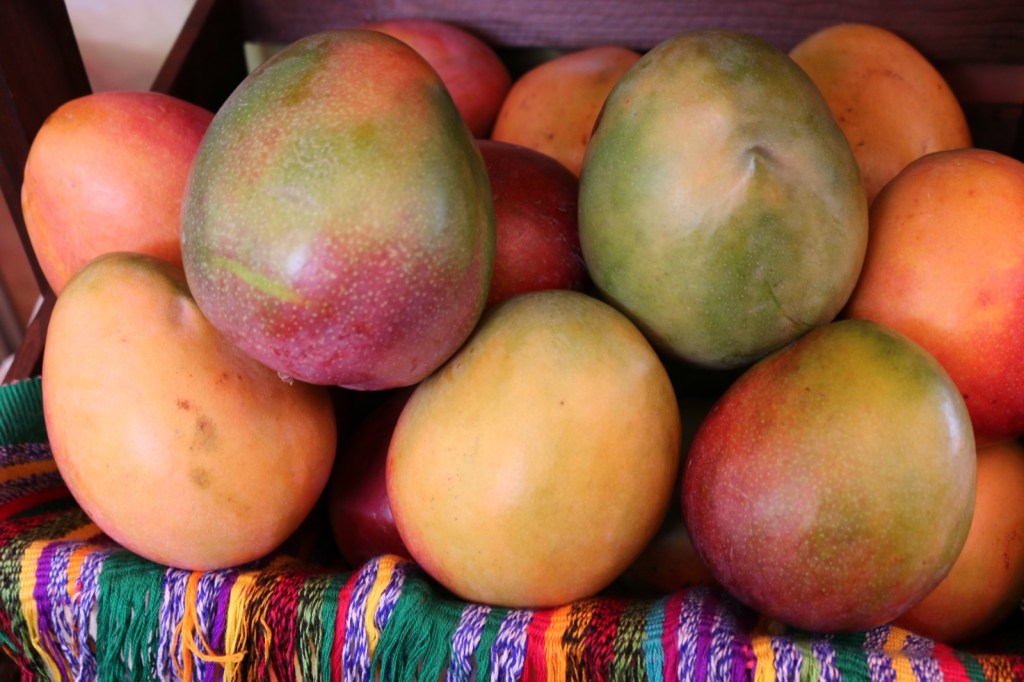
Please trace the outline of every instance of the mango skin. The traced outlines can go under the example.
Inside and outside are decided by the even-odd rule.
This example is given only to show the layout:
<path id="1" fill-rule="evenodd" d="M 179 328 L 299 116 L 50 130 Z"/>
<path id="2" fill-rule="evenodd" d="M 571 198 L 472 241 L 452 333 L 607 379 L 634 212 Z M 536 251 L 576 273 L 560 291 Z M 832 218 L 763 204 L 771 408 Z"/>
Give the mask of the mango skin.
<path id="1" fill-rule="evenodd" d="M 246 352 L 285 375 L 311 383 L 376 390 L 416 383 L 445 361 L 467 337 L 483 311 L 493 266 L 494 214 L 487 173 L 472 136 L 435 71 L 410 46 L 380 32 L 352 29 L 318 33 L 289 45 L 250 74 L 217 113 L 196 156 L 186 193 L 182 222 L 183 263 L 194 297 L 213 324 Z"/>
<path id="2" fill-rule="evenodd" d="M 937 358 L 959 387 L 970 412 L 977 444 L 986 445 L 1024 436 L 1024 297 L 1024 162 L 992 150 L 969 148 L 932 152 L 912 162 L 887 184 L 871 206 L 871 239 L 861 276 L 844 312 L 847 317 L 876 320 L 912 338 Z"/>
<path id="3" fill-rule="evenodd" d="M 927 595 L 949 571 L 965 542 L 973 514 L 976 479 L 976 447 L 966 406 L 952 380 L 933 357 L 908 338 L 872 321 L 842 320 L 819 328 L 750 367 L 722 396 L 700 426 L 689 449 L 683 475 L 683 513 L 695 547 L 716 580 L 739 599 L 771 619 L 814 632 L 861 630 L 891 621 Z"/>
<path id="4" fill-rule="evenodd" d="M 873 201 L 882 188 L 912 161 L 930 152 L 971 147 L 972 137 L 965 114 L 955 94 L 939 71 L 915 47 L 893 32 L 870 24 L 846 23 L 827 27 L 807 36 L 788 53 L 808 74 L 819 88 L 848 139 L 858 161 L 869 202 Z"/>
<path id="5" fill-rule="evenodd" d="M 194 303 L 179 265 L 145 254 L 112 252 L 95 257 L 71 277 L 54 305 L 43 356 L 42 389 L 45 422 L 55 462 L 72 495 L 92 521 L 114 541 L 151 561 L 188 570 L 216 570 L 260 559 L 281 546 L 311 513 L 328 481 L 337 448 L 338 427 L 330 396 L 325 387 L 283 381 L 272 371 L 241 352 L 210 325 Z"/>
<path id="6" fill-rule="evenodd" d="M 488 309 L 474 334 L 444 367 L 415 388 L 398 421 L 388 451 L 386 486 L 398 532 L 415 561 L 450 591 L 464 599 L 490 605 L 525 607 L 557 607 L 598 593 L 622 573 L 652 539 L 666 513 L 678 476 L 682 424 L 671 380 L 650 344 L 626 317 L 604 302 L 577 291 L 557 289 L 519 294 Z"/>
<path id="7" fill-rule="evenodd" d="M 718 368 L 741 367 L 836 317 L 855 285 L 866 250 L 868 226 L 867 203 L 857 164 L 843 133 L 811 80 L 785 54 L 757 37 L 739 33 L 701 30 L 678 34 L 653 48 L 622 77 L 608 97 L 585 155 L 580 187 L 580 236 L 585 262 L 602 296 L 627 313 L 664 352 L 697 365 Z"/>

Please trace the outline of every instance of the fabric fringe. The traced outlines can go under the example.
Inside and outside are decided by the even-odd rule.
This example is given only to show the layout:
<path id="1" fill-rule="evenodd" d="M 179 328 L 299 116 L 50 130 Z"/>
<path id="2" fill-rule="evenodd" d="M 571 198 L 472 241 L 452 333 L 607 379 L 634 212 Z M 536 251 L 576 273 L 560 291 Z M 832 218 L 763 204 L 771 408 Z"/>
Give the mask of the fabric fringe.
<path id="1" fill-rule="evenodd" d="M 721 591 L 696 587 L 651 600 L 604 595 L 549 609 L 511 609 L 468 603 L 453 597 L 410 561 L 391 556 L 377 557 L 353 571 L 339 571 L 280 554 L 244 567 L 196 573 L 157 565 L 132 554 L 103 535 L 74 503 L 57 472 L 44 437 L 38 379 L 0 388 L 0 459 L 0 648 L 16 660 L 26 680 L 185 680 L 200 682 L 298 681 L 441 680 L 456 682 L 523 679 L 540 682 L 614 682 L 850 680 L 1024 682 L 1024 658 L 1016 654 L 977 653 L 944 645 L 889 625 L 862 632 L 824 635 L 789 630 L 757 616 Z"/>

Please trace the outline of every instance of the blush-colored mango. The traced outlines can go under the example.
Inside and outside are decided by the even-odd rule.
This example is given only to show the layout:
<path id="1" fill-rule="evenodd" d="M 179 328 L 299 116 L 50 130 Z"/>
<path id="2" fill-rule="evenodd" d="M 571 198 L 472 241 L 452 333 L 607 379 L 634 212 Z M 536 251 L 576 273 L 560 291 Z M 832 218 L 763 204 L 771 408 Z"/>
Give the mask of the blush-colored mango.
<path id="1" fill-rule="evenodd" d="M 192 160 L 214 114 L 183 100 L 155 92 L 94 92 L 64 103 L 46 119 L 32 143 L 26 163 L 21 199 L 26 226 L 37 261 L 49 285 L 58 294 L 70 277 L 90 259 L 111 251 L 129 251 L 149 254 L 179 265 L 182 261 L 179 235 L 181 206 Z"/>
<path id="2" fill-rule="evenodd" d="M 487 172 L 474 138 L 437 73 L 410 45 L 378 31 L 351 29 L 312 34 L 284 48 L 253 71 L 218 110 L 193 163 L 182 209 L 182 251 L 184 268 L 197 303 L 211 322 L 243 350 L 283 374 L 307 382 L 374 391 L 417 383 L 442 364 L 469 336 L 485 305 L 493 266 L 495 235 L 493 202 Z"/>
<path id="3" fill-rule="evenodd" d="M 847 23 L 825 28 L 805 38 L 790 51 L 790 55 L 811 77 L 819 88 L 848 139 L 858 162 L 869 201 L 873 200 L 882 187 L 911 161 L 930 152 L 971 146 L 972 138 L 962 107 L 943 76 L 917 48 L 892 31 L 871 24 Z"/>
<path id="4" fill-rule="evenodd" d="M 845 311 L 846 317 L 874 319 L 914 339 L 932 353 L 952 376 L 966 401 L 979 445 L 989 444 L 1024 434 L 1024 298 L 1024 163 L 992 150 L 963 149 L 932 153 L 911 163 L 884 188 L 871 207 L 869 245 L 862 273 Z"/>
<path id="5" fill-rule="evenodd" d="M 492 139 L 528 147 L 553 157 L 578 176 L 595 122 L 607 96 L 617 81 L 641 56 L 635 51 L 620 46 L 598 46 L 557 56 L 534 67 L 515 81 L 507 94 L 500 110 L 491 135 Z"/>

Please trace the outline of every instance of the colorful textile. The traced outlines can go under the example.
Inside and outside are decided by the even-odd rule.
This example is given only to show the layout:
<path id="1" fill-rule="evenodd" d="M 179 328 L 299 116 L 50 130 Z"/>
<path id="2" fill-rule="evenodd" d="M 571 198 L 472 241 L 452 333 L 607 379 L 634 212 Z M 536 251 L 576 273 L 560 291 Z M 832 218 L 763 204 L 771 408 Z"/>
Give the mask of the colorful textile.
<path id="1" fill-rule="evenodd" d="M 111 542 L 87 519 L 64 488 L 45 441 L 38 379 L 0 388 L 0 646 L 18 661 L 25 679 L 234 681 L 239 680 L 373 680 L 429 680 L 648 681 L 691 680 L 781 682 L 796 680 L 1024 680 L 1024 660 L 1019 656 L 967 653 L 888 626 L 864 632 L 831 636 L 779 630 L 719 591 L 699 587 L 651 600 L 604 596 L 545 610 L 495 608 L 455 600 L 411 562 L 383 555 L 350 572 L 333 570 L 284 555 L 235 569 L 199 573 L 172 569 L 146 561 Z"/>

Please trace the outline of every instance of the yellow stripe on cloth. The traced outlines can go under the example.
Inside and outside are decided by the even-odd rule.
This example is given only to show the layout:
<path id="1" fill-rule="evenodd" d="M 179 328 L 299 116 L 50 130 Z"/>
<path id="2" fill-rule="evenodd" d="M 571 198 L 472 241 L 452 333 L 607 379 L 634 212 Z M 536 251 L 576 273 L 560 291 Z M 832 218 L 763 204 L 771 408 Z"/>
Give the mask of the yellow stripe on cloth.
<path id="1" fill-rule="evenodd" d="M 885 653 L 890 657 L 895 675 L 895 682 L 918 682 L 919 678 L 915 672 L 904 650 L 909 632 L 899 627 L 892 626 L 889 631 L 882 648 Z"/>
<path id="2" fill-rule="evenodd" d="M 375 623 L 375 617 L 382 595 L 392 579 L 396 565 L 402 560 L 392 555 L 386 555 L 379 558 L 377 573 L 367 598 L 364 620 L 367 638 L 368 655 L 372 658 L 380 638 L 380 632 Z"/>
<path id="3" fill-rule="evenodd" d="M 551 614 L 551 619 L 544 636 L 546 678 L 548 682 L 564 682 L 568 677 L 565 652 L 563 646 L 563 638 L 570 622 L 571 604 L 559 608 Z"/>
<path id="4" fill-rule="evenodd" d="M 230 590 L 224 635 L 225 661 L 222 678 L 224 682 L 233 682 L 237 679 L 240 671 L 238 664 L 244 657 L 246 653 L 242 644 L 247 641 L 249 629 L 251 625 L 246 617 L 246 610 L 248 595 L 259 574 L 257 571 L 247 571 L 238 574 Z"/>
<path id="5" fill-rule="evenodd" d="M 190 574 L 186 584 L 186 590 L 184 600 L 184 611 L 181 619 L 176 625 L 172 640 L 174 649 L 181 648 L 183 653 L 182 659 L 183 665 L 179 668 L 178 658 L 174 659 L 175 670 L 180 680 L 192 680 L 192 656 L 196 657 L 203 661 L 219 664 L 225 667 L 242 662 L 243 654 L 238 651 L 221 655 L 216 653 L 202 631 L 197 607 L 199 582 L 204 573 L 196 570 Z"/>
<path id="6" fill-rule="evenodd" d="M 37 461 L 32 461 L 0 467 L 0 485 L 22 478 L 27 478 L 35 475 L 55 473 L 57 470 L 55 463 L 53 459 L 48 458 Z"/>
<path id="7" fill-rule="evenodd" d="M 766 633 L 757 635 L 751 638 L 752 650 L 756 660 L 754 682 L 776 682 L 775 667 L 775 655 L 771 635 Z"/>
<path id="8" fill-rule="evenodd" d="M 26 546 L 22 559 L 20 569 L 20 587 L 19 598 L 29 637 L 29 644 L 38 653 L 48 670 L 50 679 L 60 679 L 61 671 L 57 663 L 44 648 L 42 644 L 39 626 L 39 613 L 35 599 L 34 592 L 36 585 L 36 572 L 41 555 L 44 549 L 50 544 L 51 540 L 37 540 Z"/>

